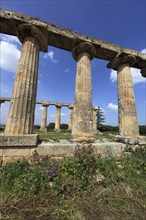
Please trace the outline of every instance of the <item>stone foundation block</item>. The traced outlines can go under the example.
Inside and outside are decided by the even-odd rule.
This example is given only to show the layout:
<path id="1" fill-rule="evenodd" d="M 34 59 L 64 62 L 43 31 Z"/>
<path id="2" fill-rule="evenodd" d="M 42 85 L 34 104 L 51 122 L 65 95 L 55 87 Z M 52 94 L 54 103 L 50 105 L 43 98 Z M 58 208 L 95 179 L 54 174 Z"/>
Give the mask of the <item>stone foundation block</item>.
<path id="1" fill-rule="evenodd" d="M 27 135 L 13 135 L 15 136 L 9 135 L 0 135 L 0 147 L 8 147 L 12 146 L 10 147 L 25 146 L 23 147 L 27 146 L 32 147 L 37 145 L 38 141 L 38 136 L 39 138 L 38 134 L 31 134 Z"/>
<path id="2" fill-rule="evenodd" d="M 139 142 L 139 137 L 130 137 L 126 136 L 116 135 L 114 138 L 115 141 L 120 142 L 125 144 L 134 145 L 138 144 Z"/>

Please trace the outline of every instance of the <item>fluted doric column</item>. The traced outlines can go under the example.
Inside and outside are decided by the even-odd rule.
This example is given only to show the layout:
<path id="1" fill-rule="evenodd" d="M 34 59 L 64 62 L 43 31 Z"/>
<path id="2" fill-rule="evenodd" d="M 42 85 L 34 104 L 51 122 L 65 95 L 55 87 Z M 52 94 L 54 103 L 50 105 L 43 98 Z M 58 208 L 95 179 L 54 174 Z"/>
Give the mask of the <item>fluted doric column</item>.
<path id="1" fill-rule="evenodd" d="M 96 114 L 97 110 L 96 108 L 93 108 L 93 132 L 96 133 L 97 131 L 97 118 Z"/>
<path id="2" fill-rule="evenodd" d="M 56 106 L 56 116 L 55 127 L 54 131 L 59 132 L 60 130 L 61 114 L 61 107 L 63 107 L 59 104 L 57 105 Z"/>
<path id="3" fill-rule="evenodd" d="M 48 132 L 47 131 L 47 113 L 48 105 L 42 104 L 43 109 L 42 113 L 42 117 L 41 122 L 40 131 Z"/>
<path id="4" fill-rule="evenodd" d="M 132 78 L 130 67 L 135 61 L 135 57 L 130 55 L 128 56 L 124 56 L 118 57 L 112 60 L 108 65 L 108 67 L 112 68 L 116 70 L 117 70 L 118 91 L 118 115 L 119 127 L 120 135 L 125 136 L 139 136 L 139 130 L 137 117 L 136 106 L 134 91 L 133 87 Z"/>
<path id="5" fill-rule="evenodd" d="M 22 49 L 16 75 L 10 107 L 5 130 L 4 134 L 7 135 L 32 134 L 33 130 L 34 120 L 34 116 L 36 97 L 37 86 L 38 74 L 38 67 L 39 51 L 42 50 L 44 51 L 44 47 L 45 37 L 39 29 L 34 26 L 27 24 L 20 24 L 17 29 L 17 35 L 19 39 L 22 43 Z"/>
<path id="6" fill-rule="evenodd" d="M 77 62 L 76 81 L 75 90 L 74 109 L 73 114 L 73 119 L 72 136 L 76 139 L 84 137 L 89 139 L 93 137 L 92 120 L 93 116 L 92 111 L 92 86 L 91 65 L 91 61 L 95 55 L 96 51 L 95 47 L 91 44 L 86 42 L 84 42 L 75 46 L 72 51 L 72 54 L 74 58 Z"/>
<path id="7" fill-rule="evenodd" d="M 68 130 L 72 131 L 70 130 L 72 130 L 73 118 L 73 105 L 70 105 L 68 106 L 69 110 L 69 119 Z"/>

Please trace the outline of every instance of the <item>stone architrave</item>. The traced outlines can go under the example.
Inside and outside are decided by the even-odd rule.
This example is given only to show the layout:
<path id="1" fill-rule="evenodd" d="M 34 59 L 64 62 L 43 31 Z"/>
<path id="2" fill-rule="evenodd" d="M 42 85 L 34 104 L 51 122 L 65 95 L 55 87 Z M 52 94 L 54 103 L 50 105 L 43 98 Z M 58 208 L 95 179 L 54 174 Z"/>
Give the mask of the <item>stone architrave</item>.
<path id="1" fill-rule="evenodd" d="M 108 67 L 112 68 L 117 71 L 118 92 L 118 115 L 119 127 L 120 135 L 125 136 L 135 136 L 133 137 L 139 136 L 139 129 L 137 117 L 136 106 L 134 91 L 133 86 L 132 77 L 130 67 L 135 61 L 135 57 L 130 55 L 128 56 L 123 56 L 115 58 L 108 64 Z"/>
<path id="2" fill-rule="evenodd" d="M 72 54 L 74 58 L 77 62 L 76 81 L 75 90 L 74 109 L 73 114 L 73 121 L 72 134 L 73 138 L 78 139 L 86 138 L 88 139 L 92 139 L 93 135 L 93 126 L 92 122 L 93 118 L 92 107 L 92 86 L 91 65 L 91 61 L 95 55 L 96 51 L 95 47 L 91 44 L 86 42 L 84 42 L 75 46 L 72 51 Z"/>
<path id="3" fill-rule="evenodd" d="M 47 113 L 48 105 L 42 104 L 43 109 L 42 113 L 42 117 L 41 122 L 40 131 L 48 132 L 47 131 Z"/>
<path id="4" fill-rule="evenodd" d="M 61 104 L 57 104 L 56 107 L 56 116 L 55 127 L 54 131 L 59 132 L 60 132 L 60 128 L 61 116 L 61 109 L 62 105 Z"/>
<path id="5" fill-rule="evenodd" d="M 97 109 L 95 108 L 93 108 L 93 129 L 94 133 L 97 133 L 97 119 L 96 115 Z"/>
<path id="6" fill-rule="evenodd" d="M 42 32 L 36 27 L 32 25 L 28 24 L 20 24 L 17 29 L 17 35 L 19 39 L 22 43 L 22 49 L 15 80 L 11 102 L 9 112 L 7 119 L 6 126 L 4 133 L 6 135 L 15 135 L 32 134 L 33 132 L 34 120 L 34 116 L 36 97 L 37 86 L 38 76 L 38 68 L 39 50 L 47 51 L 47 45 L 46 38 Z M 46 48 L 43 47 L 46 43 Z"/>
<path id="7" fill-rule="evenodd" d="M 72 130 L 73 118 L 73 105 L 70 105 L 68 106 L 69 110 L 69 119 L 68 130 L 71 131 Z"/>

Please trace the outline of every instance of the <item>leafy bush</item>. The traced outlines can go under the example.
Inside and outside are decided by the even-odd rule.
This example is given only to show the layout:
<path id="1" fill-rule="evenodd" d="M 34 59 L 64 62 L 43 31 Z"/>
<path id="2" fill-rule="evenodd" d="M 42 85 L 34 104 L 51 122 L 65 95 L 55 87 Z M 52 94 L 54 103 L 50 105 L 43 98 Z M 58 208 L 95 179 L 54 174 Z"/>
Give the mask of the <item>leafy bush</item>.
<path id="1" fill-rule="evenodd" d="M 120 127 L 116 126 L 103 125 L 99 127 L 98 130 L 102 132 L 119 132 L 119 128 Z"/>
<path id="2" fill-rule="evenodd" d="M 22 175 L 28 170 L 30 166 L 28 162 L 25 160 L 18 160 L 18 161 L 6 164 L 7 165 L 3 168 L 2 179 L 3 183 L 2 184 L 6 190 L 12 190 L 14 186 L 14 182 L 16 178 L 18 178 Z"/>
<path id="3" fill-rule="evenodd" d="M 3 182 L 1 182 L 5 190 L 16 192 L 18 194 L 39 194 L 42 190 L 46 188 L 48 184 L 47 177 L 46 172 L 47 174 L 47 169 L 50 169 L 50 164 L 48 161 L 43 167 L 41 163 L 40 165 L 39 163 L 32 166 L 25 160 L 18 160 L 18 161 L 6 164 L 6 165 L 3 169 L 1 177 L 2 181 Z"/>
<path id="4" fill-rule="evenodd" d="M 40 125 L 34 125 L 34 129 L 40 129 Z"/>
<path id="5" fill-rule="evenodd" d="M 47 130 L 54 130 L 55 126 L 55 123 L 49 123 L 48 127 L 47 125 Z"/>
<path id="6" fill-rule="evenodd" d="M 139 129 L 140 135 L 145 135 L 146 137 L 146 125 L 142 125 L 138 127 L 140 128 Z"/>
<path id="7" fill-rule="evenodd" d="M 68 128 L 68 124 L 61 124 L 60 127 L 61 130 L 67 130 Z"/>
<path id="8" fill-rule="evenodd" d="M 78 147 L 75 150 L 75 156 L 72 158 L 66 158 L 58 165 L 57 166 L 53 164 L 53 166 L 49 172 L 53 174 L 49 176 L 50 186 L 51 187 L 58 193 L 58 195 L 68 196 L 78 194 L 80 191 L 88 188 L 92 181 L 93 176 L 95 173 L 97 168 L 96 163 L 96 158 L 95 156 L 93 147 L 90 145 L 86 146 Z"/>

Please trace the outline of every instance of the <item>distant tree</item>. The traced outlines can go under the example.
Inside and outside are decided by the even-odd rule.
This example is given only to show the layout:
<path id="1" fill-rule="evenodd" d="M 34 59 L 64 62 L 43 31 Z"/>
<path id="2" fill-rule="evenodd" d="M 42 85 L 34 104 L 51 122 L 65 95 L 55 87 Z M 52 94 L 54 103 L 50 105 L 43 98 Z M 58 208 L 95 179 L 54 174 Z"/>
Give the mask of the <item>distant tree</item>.
<path id="1" fill-rule="evenodd" d="M 61 124 L 60 127 L 61 130 L 67 130 L 68 128 L 68 124 Z"/>
<path id="2" fill-rule="evenodd" d="M 55 123 L 49 123 L 47 127 L 47 129 L 53 130 L 55 127 Z"/>
<path id="3" fill-rule="evenodd" d="M 103 122 L 105 122 L 104 113 L 102 109 L 101 109 L 99 105 L 96 112 L 97 122 L 97 128 L 101 127 Z"/>

